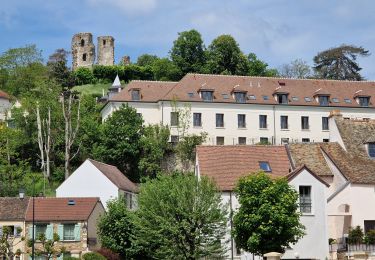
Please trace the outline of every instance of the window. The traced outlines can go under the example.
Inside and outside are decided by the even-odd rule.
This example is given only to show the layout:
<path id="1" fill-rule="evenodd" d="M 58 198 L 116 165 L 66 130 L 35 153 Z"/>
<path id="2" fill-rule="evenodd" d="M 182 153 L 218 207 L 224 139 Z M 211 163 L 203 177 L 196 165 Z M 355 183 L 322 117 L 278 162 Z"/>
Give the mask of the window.
<path id="1" fill-rule="evenodd" d="M 309 143 L 310 142 L 310 138 L 302 138 L 302 142 L 305 143 Z"/>
<path id="2" fill-rule="evenodd" d="M 217 136 L 216 139 L 216 145 L 224 145 L 224 137 L 220 136 Z"/>
<path id="3" fill-rule="evenodd" d="M 269 144 L 268 137 L 260 137 L 260 144 L 267 145 Z"/>
<path id="4" fill-rule="evenodd" d="M 281 125 L 281 129 L 288 129 L 288 116 L 280 116 Z"/>
<path id="5" fill-rule="evenodd" d="M 254 95 L 248 95 L 248 98 L 251 100 L 256 100 L 256 96 Z"/>
<path id="6" fill-rule="evenodd" d="M 371 230 L 375 230 L 375 220 L 364 220 L 364 229 L 365 233 L 366 233 Z"/>
<path id="7" fill-rule="evenodd" d="M 207 101 L 209 102 L 213 101 L 213 91 L 201 91 L 201 97 L 203 101 Z"/>
<path id="8" fill-rule="evenodd" d="M 83 47 L 85 44 L 85 40 L 83 39 L 82 38 L 80 43 L 81 47 Z"/>
<path id="9" fill-rule="evenodd" d="M 170 125 L 173 126 L 177 126 L 179 125 L 179 121 L 178 112 L 171 112 L 171 118 Z"/>
<path id="10" fill-rule="evenodd" d="M 337 98 L 332 98 L 332 102 L 337 103 L 339 103 L 339 99 Z"/>
<path id="11" fill-rule="evenodd" d="M 288 94 L 279 94 L 277 95 L 278 103 L 281 104 L 288 104 Z"/>
<path id="12" fill-rule="evenodd" d="M 303 99 L 307 102 L 311 102 L 311 98 L 310 97 L 306 97 Z"/>
<path id="13" fill-rule="evenodd" d="M 63 240 L 75 240 L 74 230 L 75 228 L 75 224 L 64 224 L 63 229 Z"/>
<path id="14" fill-rule="evenodd" d="M 329 130 L 329 118 L 327 117 L 322 117 L 322 130 Z"/>
<path id="15" fill-rule="evenodd" d="M 134 208 L 133 197 L 132 193 L 126 192 L 125 191 L 125 195 L 124 193 L 125 197 L 126 205 L 128 209 L 132 209 Z"/>
<path id="16" fill-rule="evenodd" d="M 236 102 L 239 103 L 246 103 L 246 93 L 244 92 L 235 92 L 234 94 Z"/>
<path id="17" fill-rule="evenodd" d="M 269 97 L 265 95 L 261 97 L 263 97 L 263 100 L 267 101 L 268 99 L 269 101 Z"/>
<path id="18" fill-rule="evenodd" d="M 244 114 L 238 114 L 238 128 L 246 128 L 246 115 Z"/>
<path id="19" fill-rule="evenodd" d="M 289 144 L 289 138 L 281 138 L 281 144 Z"/>
<path id="20" fill-rule="evenodd" d="M 179 136 L 177 135 L 171 135 L 171 143 L 173 143 L 174 144 L 179 142 Z"/>
<path id="21" fill-rule="evenodd" d="M 224 127 L 224 114 L 216 114 L 216 127 Z"/>
<path id="22" fill-rule="evenodd" d="M 293 101 L 298 101 L 299 100 L 298 97 L 294 96 L 292 98 Z"/>
<path id="23" fill-rule="evenodd" d="M 309 117 L 305 116 L 302 116 L 301 119 L 301 129 L 304 130 L 308 130 L 309 128 Z"/>
<path id="24" fill-rule="evenodd" d="M 371 158 L 375 158 L 375 143 L 368 143 L 368 153 Z"/>
<path id="25" fill-rule="evenodd" d="M 103 40 L 103 46 L 107 45 L 106 44 L 106 40 Z"/>
<path id="26" fill-rule="evenodd" d="M 325 96 L 321 95 L 323 96 L 318 96 L 318 99 L 320 106 L 328 106 L 329 104 L 329 96 L 323 95 Z"/>
<path id="27" fill-rule="evenodd" d="M 200 127 L 202 126 L 201 113 L 193 113 L 193 126 L 196 127 Z"/>
<path id="28" fill-rule="evenodd" d="M 82 56 L 82 60 L 85 61 L 86 61 L 87 57 L 87 54 L 85 52 Z"/>
<path id="29" fill-rule="evenodd" d="M 229 95 L 225 93 L 222 94 L 223 99 L 229 99 Z"/>
<path id="30" fill-rule="evenodd" d="M 259 128 L 262 129 L 267 129 L 267 115 L 259 115 Z"/>
<path id="31" fill-rule="evenodd" d="M 300 207 L 300 211 L 303 213 L 311 213 L 312 211 L 311 191 L 311 186 L 299 186 L 299 193 Z"/>
<path id="32" fill-rule="evenodd" d="M 262 162 L 259 162 L 260 169 L 266 172 L 270 172 L 272 171 L 270 167 L 269 162 L 264 161 L 260 161 Z"/>
<path id="33" fill-rule="evenodd" d="M 131 92 L 131 96 L 133 101 L 139 101 L 140 99 L 140 90 L 137 89 L 133 89 Z"/>
<path id="34" fill-rule="evenodd" d="M 346 103 L 352 103 L 351 99 L 345 98 L 344 101 Z"/>
<path id="35" fill-rule="evenodd" d="M 359 97 L 358 100 L 360 106 L 363 107 L 368 107 L 369 105 L 369 99 L 371 98 L 367 97 Z"/>
<path id="36" fill-rule="evenodd" d="M 329 142 L 329 139 L 323 139 L 323 142 Z"/>
<path id="37" fill-rule="evenodd" d="M 238 144 L 241 145 L 246 145 L 246 137 L 238 137 Z"/>
<path id="38" fill-rule="evenodd" d="M 46 234 L 47 226 L 47 224 L 38 224 L 36 225 L 35 226 L 35 238 L 38 239 L 38 237 L 42 234 Z"/>
<path id="39" fill-rule="evenodd" d="M 193 98 L 194 97 L 194 93 L 193 92 L 189 92 L 188 94 L 189 98 Z"/>

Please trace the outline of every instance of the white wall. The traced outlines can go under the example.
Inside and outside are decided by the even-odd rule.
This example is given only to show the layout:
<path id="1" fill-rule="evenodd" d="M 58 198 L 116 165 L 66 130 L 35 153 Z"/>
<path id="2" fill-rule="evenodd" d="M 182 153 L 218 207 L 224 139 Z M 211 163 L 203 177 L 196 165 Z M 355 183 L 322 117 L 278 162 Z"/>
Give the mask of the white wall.
<path id="1" fill-rule="evenodd" d="M 88 160 L 86 160 L 77 170 L 73 172 L 71 176 L 60 185 L 56 190 L 56 197 L 99 197 L 101 201 L 105 208 L 108 200 L 118 197 L 119 192 L 117 187 Z"/>
<path id="2" fill-rule="evenodd" d="M 193 127 L 192 120 L 189 129 L 189 133 L 194 133 L 207 132 L 209 135 L 206 144 L 216 144 L 216 136 L 225 136 L 225 144 L 238 144 L 238 137 L 247 137 L 247 144 L 259 143 L 260 137 L 268 137 L 270 142 L 276 133 L 276 144 L 281 144 L 281 138 L 289 138 L 289 142 L 301 142 L 303 138 L 310 138 L 310 142 L 321 142 L 325 139 L 330 139 L 330 131 L 322 130 L 322 117 L 328 117 L 330 112 L 335 109 L 339 109 L 344 117 L 357 118 L 375 118 L 374 110 L 370 108 L 348 108 L 326 107 L 278 105 L 236 104 L 230 103 L 188 102 L 181 102 L 177 104 L 181 107 L 187 104 L 191 105 L 191 120 L 195 111 L 202 114 L 202 127 Z M 142 115 L 146 124 L 153 124 L 161 122 L 170 125 L 170 114 L 173 110 L 173 107 L 169 101 L 154 103 L 128 102 L 129 105 L 137 109 Z M 112 113 L 115 108 L 120 106 L 122 102 L 109 102 L 102 111 L 102 118 L 105 119 Z M 237 127 L 237 114 L 246 114 L 246 120 L 247 126 L 244 130 Z M 280 115 L 288 115 L 289 130 L 280 130 Z M 216 113 L 224 113 L 224 128 L 216 128 Z M 309 120 L 310 130 L 301 130 L 301 116 L 308 116 Z M 259 129 L 259 115 L 267 115 L 267 129 Z M 172 127 L 171 134 L 177 135 L 177 129 Z"/>
<path id="3" fill-rule="evenodd" d="M 9 100 L 8 99 L 2 98 L 0 96 L 0 120 L 5 120 L 7 110 L 11 107 L 11 104 Z"/>

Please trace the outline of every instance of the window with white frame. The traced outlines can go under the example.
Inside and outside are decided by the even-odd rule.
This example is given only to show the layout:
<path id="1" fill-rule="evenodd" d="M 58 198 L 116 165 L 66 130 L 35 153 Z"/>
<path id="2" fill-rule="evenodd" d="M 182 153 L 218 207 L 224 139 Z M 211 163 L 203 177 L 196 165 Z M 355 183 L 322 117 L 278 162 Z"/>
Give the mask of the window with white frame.
<path id="1" fill-rule="evenodd" d="M 278 103 L 281 104 L 288 104 L 288 94 L 277 94 Z"/>
<path id="2" fill-rule="evenodd" d="M 222 136 L 217 136 L 216 139 L 216 145 L 224 145 L 224 137 Z"/>
<path id="3" fill-rule="evenodd" d="M 236 102 L 239 103 L 246 103 L 246 92 L 235 92 L 234 94 Z"/>
<path id="4" fill-rule="evenodd" d="M 138 89 L 135 89 L 131 90 L 131 97 L 133 101 L 139 101 L 140 99 L 140 90 Z"/>
<path id="5" fill-rule="evenodd" d="M 246 115 L 244 114 L 238 114 L 238 128 L 246 128 Z"/>
<path id="6" fill-rule="evenodd" d="M 329 104 L 329 96 L 327 95 L 320 95 L 322 96 L 318 96 L 318 99 L 320 106 L 328 106 Z"/>
<path id="7" fill-rule="evenodd" d="M 329 130 L 329 118 L 327 117 L 322 117 L 322 130 Z"/>
<path id="8" fill-rule="evenodd" d="M 267 115 L 259 115 L 259 128 L 262 129 L 267 129 Z"/>
<path id="9" fill-rule="evenodd" d="M 288 116 L 280 116 L 281 129 L 288 129 Z"/>
<path id="10" fill-rule="evenodd" d="M 201 91 L 201 96 L 202 100 L 208 102 L 212 102 L 213 100 L 213 91 Z"/>
<path id="11" fill-rule="evenodd" d="M 300 211 L 303 213 L 311 213 L 312 211 L 312 207 L 311 190 L 311 186 L 299 186 L 299 193 Z"/>
<path id="12" fill-rule="evenodd" d="M 301 119 L 301 129 L 304 130 L 308 130 L 309 128 L 309 117 L 307 116 L 302 116 Z"/>
<path id="13" fill-rule="evenodd" d="M 170 115 L 171 118 L 170 123 L 171 126 L 178 126 L 179 122 L 178 112 L 171 112 Z"/>
<path id="14" fill-rule="evenodd" d="M 238 144 L 241 145 L 246 145 L 246 137 L 238 137 Z"/>
<path id="15" fill-rule="evenodd" d="M 369 105 L 370 97 L 366 97 L 368 96 L 364 97 L 358 97 L 358 102 L 361 107 L 368 107 Z"/>
<path id="16" fill-rule="evenodd" d="M 224 127 L 224 114 L 218 113 L 216 115 L 216 127 Z"/>
<path id="17" fill-rule="evenodd" d="M 66 241 L 70 240 L 73 241 L 75 240 L 75 233 L 74 235 L 75 228 L 75 224 L 68 223 L 70 224 L 64 224 L 63 227 L 63 240 Z"/>
<path id="18" fill-rule="evenodd" d="M 202 125 L 202 114 L 200 113 L 193 113 L 193 126 L 196 127 L 201 127 Z"/>
<path id="19" fill-rule="evenodd" d="M 375 158 L 375 143 L 373 142 L 367 144 L 368 146 L 368 151 L 369 157 L 374 158 Z"/>

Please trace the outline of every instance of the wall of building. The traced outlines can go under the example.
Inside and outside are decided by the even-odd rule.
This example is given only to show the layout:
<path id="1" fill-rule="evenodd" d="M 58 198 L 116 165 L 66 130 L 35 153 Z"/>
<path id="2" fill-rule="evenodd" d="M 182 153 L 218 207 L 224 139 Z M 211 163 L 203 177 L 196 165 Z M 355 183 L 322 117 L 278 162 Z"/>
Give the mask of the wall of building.
<path id="1" fill-rule="evenodd" d="M 90 67 L 94 64 L 95 58 L 95 46 L 94 46 L 91 33 L 78 33 L 73 36 L 72 41 L 71 47 L 72 49 L 72 62 L 73 62 L 72 66 L 73 70 L 77 69 L 79 67 Z"/>
<path id="2" fill-rule="evenodd" d="M 97 64 L 102 65 L 113 65 L 114 63 L 114 38 L 111 36 L 101 36 L 97 38 L 97 51 L 98 55 L 97 60 Z"/>
<path id="3" fill-rule="evenodd" d="M 16 237 L 13 242 L 13 250 L 14 254 L 18 249 L 22 251 L 23 253 L 26 245 L 25 241 L 22 241 L 22 237 L 25 237 L 26 233 L 25 224 L 23 221 L 0 221 L 0 227 L 7 226 L 14 226 L 15 228 L 19 227 L 23 230 L 22 231 L 19 237 Z M 20 255 L 20 260 L 28 259 L 24 253 Z"/>
<path id="4" fill-rule="evenodd" d="M 94 251 L 98 249 L 100 249 L 100 242 L 98 238 L 97 231 L 97 224 L 99 219 L 102 214 L 104 214 L 105 210 L 102 204 L 98 203 L 97 204 L 90 216 L 87 222 L 87 228 L 88 246 L 90 251 Z M 91 243 L 92 240 L 92 242 L 96 241 L 96 243 Z"/>
<path id="5" fill-rule="evenodd" d="M 104 207 L 105 207 L 108 200 L 118 197 L 118 187 L 113 184 L 110 180 L 93 165 L 90 161 L 86 160 L 77 170 L 73 172 L 71 176 L 60 185 L 56 190 L 56 197 L 99 197 Z"/>
<path id="6" fill-rule="evenodd" d="M 2 121 L 6 119 L 6 115 L 8 110 L 10 109 L 11 105 L 10 100 L 5 98 L 1 98 L 0 96 L 0 121 Z"/>

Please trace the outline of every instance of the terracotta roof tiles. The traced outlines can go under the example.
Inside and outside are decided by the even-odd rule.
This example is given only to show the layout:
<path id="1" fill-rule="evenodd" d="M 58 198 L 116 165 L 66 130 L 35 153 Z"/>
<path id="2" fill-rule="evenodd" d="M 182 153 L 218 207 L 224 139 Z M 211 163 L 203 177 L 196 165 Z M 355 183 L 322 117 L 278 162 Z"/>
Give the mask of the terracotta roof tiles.
<path id="1" fill-rule="evenodd" d="M 21 198 L 13 197 L 0 197 L 0 221 L 9 221 L 24 220 L 29 200 L 29 198 L 19 199 Z"/>

